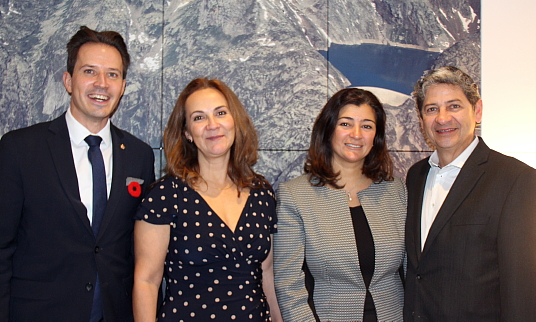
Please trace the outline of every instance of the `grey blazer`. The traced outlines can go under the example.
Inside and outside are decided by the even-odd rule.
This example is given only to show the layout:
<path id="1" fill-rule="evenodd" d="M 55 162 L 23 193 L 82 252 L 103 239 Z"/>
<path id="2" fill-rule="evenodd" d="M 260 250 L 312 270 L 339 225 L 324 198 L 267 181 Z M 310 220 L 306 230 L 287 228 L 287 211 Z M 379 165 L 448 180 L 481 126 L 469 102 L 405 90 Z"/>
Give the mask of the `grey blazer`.
<path id="1" fill-rule="evenodd" d="M 345 191 L 313 186 L 309 183 L 308 175 L 303 175 L 279 186 L 278 195 L 278 233 L 274 235 L 274 270 L 276 291 L 281 311 L 285 321 L 315 321 L 314 315 L 307 301 L 308 297 L 302 265 L 305 259 L 315 282 L 313 299 L 316 311 L 321 321 L 357 321 L 362 319 L 366 290 L 360 269 L 353 225 Z M 404 290 L 399 274 L 399 269 L 404 263 L 405 258 L 404 237 L 404 228 L 406 213 L 406 190 L 401 178 L 396 180 L 372 185 L 358 194 L 373 235 L 376 258 L 375 263 L 375 271 L 371 282 L 370 289 L 380 321 L 402 321 L 403 296 Z"/>

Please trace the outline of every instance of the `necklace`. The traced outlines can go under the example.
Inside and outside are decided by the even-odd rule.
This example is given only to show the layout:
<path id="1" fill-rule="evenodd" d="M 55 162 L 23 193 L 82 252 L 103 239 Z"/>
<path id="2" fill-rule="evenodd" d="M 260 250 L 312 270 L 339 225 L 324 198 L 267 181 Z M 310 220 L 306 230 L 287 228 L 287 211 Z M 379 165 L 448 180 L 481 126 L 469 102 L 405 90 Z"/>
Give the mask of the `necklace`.
<path id="1" fill-rule="evenodd" d="M 357 182 L 355 186 L 349 190 L 343 189 L 346 193 L 349 201 L 351 201 L 353 200 L 351 191 L 358 187 L 358 186 L 362 180 L 364 176 L 362 174 L 362 176 Z M 354 194 L 357 196 L 358 191 Z"/>
<path id="2" fill-rule="evenodd" d="M 351 190 L 352 190 L 356 188 L 357 186 L 357 185 L 355 186 L 350 190 L 345 190 L 346 193 L 349 201 L 350 201 L 354 200 L 352 199 L 352 195 Z M 357 191 L 356 194 L 357 196 Z"/>

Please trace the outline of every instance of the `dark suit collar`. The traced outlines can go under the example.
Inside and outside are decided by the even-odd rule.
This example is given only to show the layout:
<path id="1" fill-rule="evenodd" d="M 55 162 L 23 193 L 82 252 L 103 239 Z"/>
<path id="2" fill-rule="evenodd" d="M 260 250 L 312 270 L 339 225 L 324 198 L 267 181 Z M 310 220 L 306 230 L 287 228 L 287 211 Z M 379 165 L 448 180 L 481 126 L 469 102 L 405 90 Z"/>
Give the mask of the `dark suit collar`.
<path id="1" fill-rule="evenodd" d="M 76 170 L 73 158 L 69 134 L 64 114 L 50 122 L 49 131 L 50 134 L 47 141 L 59 180 L 67 197 L 71 203 L 77 215 L 87 228 L 88 232 L 93 235 L 87 215 L 87 209 L 81 201 Z"/>
<path id="2" fill-rule="evenodd" d="M 486 163 L 488 159 L 490 150 L 480 137 L 479 142 L 472 154 L 469 157 L 460 171 L 434 221 L 429 231 L 423 252 L 423 256 L 431 246 L 430 246 L 443 228 L 461 204 L 475 187 L 481 176 L 485 173 L 485 168 L 481 166 Z M 420 234 L 420 221 L 419 223 L 419 236 Z M 421 210 L 422 208 L 422 198 L 421 200 Z M 423 193 L 424 195 L 424 186 Z"/>
<path id="3" fill-rule="evenodd" d="M 93 235 L 86 209 L 80 198 L 77 174 L 73 159 L 69 134 L 64 114 L 50 122 L 49 131 L 51 134 L 47 141 L 51 152 L 59 179 L 67 196 L 79 217 L 87 228 L 88 232 Z M 126 153 L 127 145 L 124 141 L 125 137 L 124 133 L 112 124 L 110 126 L 112 138 L 113 160 L 112 185 L 104 217 L 97 238 L 102 235 L 120 203 L 121 194 L 126 187 L 126 175 L 124 171 L 126 167 L 127 162 L 133 162 L 133 160 L 127 160 Z"/>
<path id="4" fill-rule="evenodd" d="M 416 170 L 416 174 L 412 178 L 413 182 L 411 183 L 413 187 L 414 191 L 413 191 L 409 201 L 414 208 L 412 211 L 413 213 L 417 212 L 420 216 L 417 216 L 413 222 L 413 240 L 414 248 L 416 251 L 416 258 L 419 259 L 421 254 L 421 227 L 422 207 L 424 196 L 424 192 L 427 178 L 430 168 L 429 160 L 430 156 L 420 161 Z"/>
<path id="5" fill-rule="evenodd" d="M 121 196 L 127 188 L 126 183 L 126 178 L 127 176 L 125 172 L 126 166 L 128 162 L 134 162 L 137 160 L 128 160 L 127 155 L 127 150 L 129 147 L 125 142 L 125 137 L 123 132 L 112 124 L 110 125 L 112 140 L 113 165 L 112 174 L 112 184 L 104 216 L 97 239 L 103 234 L 105 233 L 107 227 L 113 216 L 117 214 L 117 208 L 119 205 L 121 200 Z"/>

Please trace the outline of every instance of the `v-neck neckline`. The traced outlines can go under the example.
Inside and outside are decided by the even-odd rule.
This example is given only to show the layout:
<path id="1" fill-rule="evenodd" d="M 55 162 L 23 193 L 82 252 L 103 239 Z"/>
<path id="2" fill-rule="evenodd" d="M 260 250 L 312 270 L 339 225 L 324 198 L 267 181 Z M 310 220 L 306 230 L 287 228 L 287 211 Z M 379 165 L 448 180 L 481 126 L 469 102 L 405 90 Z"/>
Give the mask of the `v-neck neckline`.
<path id="1" fill-rule="evenodd" d="M 218 219 L 222 224 L 223 222 L 224 227 L 231 232 L 233 236 L 235 235 L 236 231 L 241 225 L 242 218 L 246 216 L 244 214 L 250 202 L 251 195 L 252 197 L 251 188 L 248 193 L 249 194 L 244 205 L 242 209 L 234 230 L 229 227 L 229 226 L 219 215 L 210 205 L 200 193 L 196 190 L 192 188 L 191 188 L 208 208 Z"/>

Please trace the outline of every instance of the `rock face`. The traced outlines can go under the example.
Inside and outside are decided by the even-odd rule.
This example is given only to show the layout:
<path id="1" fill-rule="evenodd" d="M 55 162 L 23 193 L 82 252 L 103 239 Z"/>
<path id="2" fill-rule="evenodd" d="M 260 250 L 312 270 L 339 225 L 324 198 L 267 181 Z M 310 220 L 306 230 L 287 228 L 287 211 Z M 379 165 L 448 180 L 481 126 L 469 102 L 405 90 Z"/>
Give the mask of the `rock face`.
<path id="1" fill-rule="evenodd" d="M 460 66 L 480 81 L 480 2 L 476 0 L 373 0 L 286 0 L 169 0 L 165 2 L 153 0 L 61 1 L 46 1 L 19 0 L 0 3 L 0 135 L 10 130 L 55 118 L 67 109 L 69 98 L 61 82 L 66 62 L 65 44 L 82 24 L 97 30 L 115 30 L 123 35 L 128 44 L 132 62 L 127 78 L 127 88 L 119 109 L 111 121 L 148 142 L 160 156 L 161 137 L 169 115 L 182 88 L 194 77 L 220 78 L 236 92 L 254 121 L 260 138 L 260 157 L 256 169 L 276 185 L 301 173 L 312 126 L 318 112 L 333 93 L 350 85 L 345 66 L 335 67 L 329 60 L 337 55 L 332 44 L 351 45 L 371 44 L 415 49 L 438 53 L 437 60 L 427 64 L 428 68 L 449 64 Z M 403 175 L 409 165 L 426 155 L 430 149 L 424 142 L 409 93 L 403 93 L 408 98 L 395 106 L 386 103 L 388 118 L 388 140 L 398 175 Z"/>

